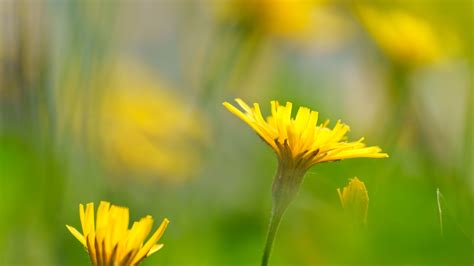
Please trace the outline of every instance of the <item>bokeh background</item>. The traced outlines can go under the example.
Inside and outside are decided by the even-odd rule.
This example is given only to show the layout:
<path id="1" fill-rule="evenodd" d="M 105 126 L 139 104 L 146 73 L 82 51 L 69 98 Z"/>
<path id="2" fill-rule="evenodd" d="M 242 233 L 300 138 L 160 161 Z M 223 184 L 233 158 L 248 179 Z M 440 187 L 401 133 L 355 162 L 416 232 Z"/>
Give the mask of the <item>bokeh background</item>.
<path id="1" fill-rule="evenodd" d="M 317 165 L 307 174 L 299 196 L 286 213 L 276 240 L 271 265 L 388 264 L 428 264 L 473 265 L 473 202 L 474 196 L 473 163 L 473 2 L 469 0 L 383 1 L 281 0 L 217 0 L 79 1 L 1 0 L 0 9 L 0 265 L 81 265 L 89 263 L 86 252 L 66 229 L 65 224 L 79 226 L 78 204 L 103 200 L 129 207 L 134 220 L 150 213 L 157 222 L 166 217 L 172 221 L 162 240 L 164 249 L 147 259 L 142 265 L 259 265 L 271 206 L 271 182 L 277 166 L 274 154 L 246 125 L 222 107 L 222 102 L 240 97 L 249 102 L 259 102 L 268 113 L 270 100 L 291 101 L 297 106 L 306 106 L 319 111 L 321 119 L 341 120 L 351 126 L 350 139 L 365 136 L 368 145 L 378 145 L 391 155 L 388 159 L 357 159 Z M 367 226 L 357 226 L 341 207 L 336 190 L 354 176 L 366 183 L 370 199 Z"/>

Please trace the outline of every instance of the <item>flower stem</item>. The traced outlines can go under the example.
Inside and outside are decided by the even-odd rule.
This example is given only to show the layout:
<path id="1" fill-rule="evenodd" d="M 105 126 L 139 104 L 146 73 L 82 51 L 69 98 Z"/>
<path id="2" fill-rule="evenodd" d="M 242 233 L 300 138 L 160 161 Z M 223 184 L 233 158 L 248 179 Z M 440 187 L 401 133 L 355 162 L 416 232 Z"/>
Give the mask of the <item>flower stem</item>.
<path id="1" fill-rule="evenodd" d="M 264 266 L 268 265 L 269 260 L 275 237 L 278 230 L 279 225 L 283 215 L 288 205 L 285 206 L 276 202 L 274 202 L 270 218 L 269 227 L 267 235 L 265 247 L 261 265 Z M 278 206 L 278 205 L 282 205 L 283 206 Z"/>
<path id="2" fill-rule="evenodd" d="M 268 264 L 276 234 L 283 215 L 287 208 L 297 195 L 304 176 L 305 170 L 302 168 L 289 167 L 287 163 L 280 160 L 278 169 L 272 185 L 272 191 L 273 203 L 268 232 L 261 265 L 264 266 L 268 265 Z"/>

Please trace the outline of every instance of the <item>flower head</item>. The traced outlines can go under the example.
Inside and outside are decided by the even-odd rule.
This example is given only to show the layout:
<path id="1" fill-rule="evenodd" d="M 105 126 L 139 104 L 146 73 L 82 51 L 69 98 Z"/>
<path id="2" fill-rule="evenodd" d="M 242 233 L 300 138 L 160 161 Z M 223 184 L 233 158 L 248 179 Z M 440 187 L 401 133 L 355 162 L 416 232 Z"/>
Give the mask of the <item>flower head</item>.
<path id="1" fill-rule="evenodd" d="M 162 248 L 164 244 L 156 244 L 163 234 L 169 222 L 166 218 L 152 236 L 145 243 L 145 239 L 151 230 L 153 225 L 153 220 L 151 216 L 146 216 L 135 222 L 130 230 L 129 227 L 129 208 L 112 205 L 108 202 L 102 201 L 99 206 L 96 219 L 94 221 L 94 203 L 87 203 L 86 208 L 80 203 L 79 213 L 82 226 L 82 234 L 73 227 L 66 225 L 68 229 L 81 243 L 87 250 L 93 265 L 138 265 L 145 258 Z"/>
<path id="2" fill-rule="evenodd" d="M 332 129 L 327 127 L 329 120 L 317 126 L 318 118 L 318 112 L 312 111 L 308 108 L 304 107 L 300 107 L 295 118 L 292 118 L 292 103 L 287 101 L 286 106 L 281 105 L 276 101 L 271 101 L 271 115 L 265 120 L 262 115 L 258 104 L 254 103 L 253 107 L 248 106 L 245 102 L 240 99 L 235 99 L 243 110 L 243 112 L 227 102 L 224 102 L 224 106 L 230 111 L 247 123 L 267 144 L 271 146 L 276 153 L 280 163 L 293 168 L 300 169 L 304 172 L 312 166 L 318 163 L 341 160 L 343 159 L 364 157 L 371 158 L 384 158 L 389 156 L 385 153 L 381 153 L 381 149 L 376 146 L 367 147 L 363 142 L 364 138 L 358 140 L 353 142 L 348 142 L 346 134 L 349 130 L 349 126 L 339 121 L 336 124 Z"/>
<path id="3" fill-rule="evenodd" d="M 275 152 L 278 158 L 278 169 L 274 179 L 272 189 L 273 203 L 268 234 L 261 265 L 267 265 L 279 223 L 285 211 L 297 194 L 306 172 L 310 167 L 318 163 L 334 161 L 351 158 L 365 157 L 374 158 L 384 158 L 389 156 L 381 151 L 377 146 L 366 147 L 362 138 L 354 142 L 347 142 L 346 134 L 349 130 L 348 126 L 338 121 L 332 129 L 328 128 L 328 121 L 317 125 L 318 119 L 318 112 L 300 106 L 295 118 L 292 117 L 292 102 L 287 102 L 285 106 L 281 105 L 276 101 L 271 101 L 271 115 L 264 119 L 261 113 L 259 105 L 255 102 L 252 108 L 240 99 L 235 99 L 243 111 L 227 102 L 222 103 L 227 109 L 247 123 Z"/>
<path id="4" fill-rule="evenodd" d="M 348 210 L 351 214 L 355 215 L 357 219 L 359 219 L 365 223 L 367 218 L 368 207 L 369 201 L 368 193 L 364 183 L 360 181 L 357 177 L 353 177 L 355 178 L 350 179 L 349 184 L 341 190 L 340 188 L 337 189 L 341 203 L 344 209 Z"/>

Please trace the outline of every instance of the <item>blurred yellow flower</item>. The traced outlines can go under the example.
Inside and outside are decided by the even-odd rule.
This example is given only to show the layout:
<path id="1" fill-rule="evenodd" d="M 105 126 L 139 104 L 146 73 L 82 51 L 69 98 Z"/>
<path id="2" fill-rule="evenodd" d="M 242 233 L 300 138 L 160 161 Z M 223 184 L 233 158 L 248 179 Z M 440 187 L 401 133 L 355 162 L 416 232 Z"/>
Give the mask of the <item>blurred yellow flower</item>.
<path id="1" fill-rule="evenodd" d="M 317 126 L 318 118 L 318 112 L 312 111 L 308 108 L 304 107 L 300 107 L 295 118 L 291 118 L 292 112 L 292 102 L 287 102 L 286 106 L 281 105 L 276 101 L 271 101 L 271 115 L 265 120 L 262 116 L 259 105 L 260 104 L 254 103 L 253 109 L 240 99 L 235 100 L 245 112 L 241 111 L 226 101 L 224 105 L 228 110 L 240 118 L 253 128 L 260 137 L 269 145 L 273 148 L 277 155 L 280 163 L 305 171 L 315 164 L 322 162 L 334 161 L 351 158 L 367 157 L 370 158 L 384 158 L 389 156 L 385 153 L 381 153 L 381 149 L 376 146 L 366 147 L 363 142 L 364 138 L 354 142 L 347 142 L 346 134 L 349 130 L 349 126 L 338 121 L 332 130 L 327 127 L 329 120 Z"/>
<path id="2" fill-rule="evenodd" d="M 129 208 L 112 205 L 108 202 L 102 201 L 99 206 L 96 219 L 94 222 L 94 203 L 88 203 L 85 209 L 81 203 L 79 211 L 82 228 L 82 235 L 78 230 L 73 227 L 66 225 L 69 231 L 78 239 L 88 252 L 93 265 L 138 265 L 145 258 L 162 248 L 164 244 L 157 244 L 170 221 L 165 218 L 153 235 L 145 243 L 145 239 L 151 231 L 153 224 L 153 220 L 151 216 L 146 216 L 134 223 L 131 229 L 128 228 L 129 224 Z"/>
<path id="3" fill-rule="evenodd" d="M 69 89 L 58 90 L 57 101 L 59 137 L 64 137 L 68 135 L 79 145 L 90 144 L 88 151 L 94 152 L 94 158 L 98 158 L 107 171 L 119 175 L 148 179 L 158 179 L 170 182 L 179 183 L 196 175 L 203 166 L 201 152 L 209 142 L 211 131 L 205 115 L 177 92 L 176 88 L 169 86 L 159 75 L 156 70 L 134 59 L 119 58 L 115 64 L 107 62 L 87 80 L 79 75 L 80 64 L 73 64 L 61 85 Z"/>
<path id="4" fill-rule="evenodd" d="M 309 32 L 316 6 L 321 4 L 322 0 L 237 0 L 233 0 L 232 11 L 238 16 L 246 20 L 262 31 L 271 35 L 287 37 L 304 36 Z"/>
<path id="5" fill-rule="evenodd" d="M 400 10 L 384 11 L 380 11 L 373 8 L 360 6 L 357 11 L 363 24 L 369 33 L 382 50 L 393 60 L 404 65 L 419 65 L 433 63 L 449 52 L 447 50 L 454 49 L 455 43 L 453 36 L 445 36 L 431 24 L 421 18 Z"/>
<path id="6" fill-rule="evenodd" d="M 100 135 L 109 169 L 121 171 L 129 171 L 147 176 L 158 176 L 170 181 L 176 182 L 194 175 L 200 168 L 202 158 L 199 153 L 201 148 L 207 141 L 210 133 L 203 115 L 189 105 L 164 84 L 153 72 L 141 65 L 129 61 L 118 65 L 106 84 L 107 88 L 101 110 L 101 131 Z"/>
<path id="7" fill-rule="evenodd" d="M 369 200 L 368 193 L 364 183 L 356 177 L 349 180 L 349 184 L 341 190 L 339 187 L 337 190 L 341 203 L 344 209 L 345 209 L 355 216 L 356 218 L 366 224 L 367 218 Z"/>

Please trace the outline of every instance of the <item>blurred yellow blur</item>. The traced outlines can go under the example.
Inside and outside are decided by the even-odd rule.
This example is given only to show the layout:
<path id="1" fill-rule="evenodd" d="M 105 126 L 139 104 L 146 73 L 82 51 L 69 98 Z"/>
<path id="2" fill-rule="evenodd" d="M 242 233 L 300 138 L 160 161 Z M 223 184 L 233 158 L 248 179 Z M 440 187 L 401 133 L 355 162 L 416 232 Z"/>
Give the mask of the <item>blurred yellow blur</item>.
<path id="1" fill-rule="evenodd" d="M 250 24 L 258 30 L 266 34 L 278 37 L 291 38 L 298 38 L 305 37 L 310 34 L 314 17 L 315 8 L 323 4 L 326 1 L 316 0 L 296 0 L 292 1 L 284 0 L 233 0 L 230 6 L 230 10 L 226 10 L 226 14 Z"/>
<path id="2" fill-rule="evenodd" d="M 199 155 L 199 148 L 207 141 L 209 132 L 207 123 L 199 113 L 169 89 L 159 77 L 149 69 L 142 65 L 129 61 L 117 63 L 112 73 L 105 92 L 101 113 L 100 139 L 104 149 L 107 167 L 114 171 L 127 171 L 145 176 L 159 177 L 172 182 L 179 181 L 192 176 L 198 172 L 202 161 Z"/>
<path id="3" fill-rule="evenodd" d="M 396 9 L 390 10 L 380 10 L 366 6 L 357 6 L 357 12 L 363 24 L 371 36 L 384 53 L 392 59 L 396 63 L 407 66 L 417 66 L 434 63 L 453 54 L 458 49 L 459 43 L 452 32 L 443 31 L 430 22 L 403 10 Z"/>

